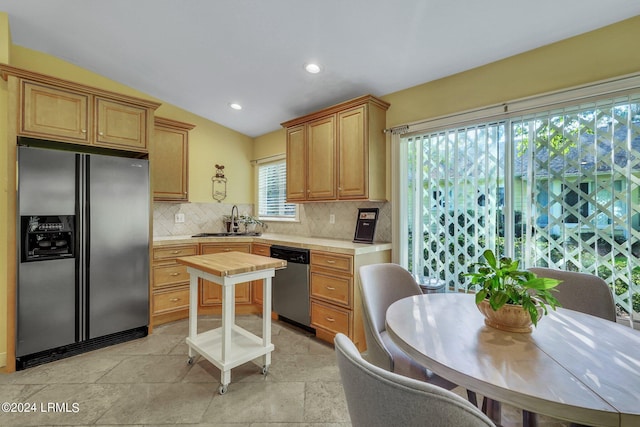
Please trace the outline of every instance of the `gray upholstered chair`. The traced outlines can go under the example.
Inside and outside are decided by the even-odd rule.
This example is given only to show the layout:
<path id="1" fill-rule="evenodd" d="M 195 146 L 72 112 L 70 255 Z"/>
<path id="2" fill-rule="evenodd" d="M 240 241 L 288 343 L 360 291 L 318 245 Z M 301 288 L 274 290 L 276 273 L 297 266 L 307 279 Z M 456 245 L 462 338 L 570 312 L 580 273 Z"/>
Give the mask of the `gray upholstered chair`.
<path id="1" fill-rule="evenodd" d="M 424 366 L 418 363 L 397 346 L 390 338 L 386 330 L 385 318 L 388 307 L 394 302 L 403 298 L 422 294 L 420 287 L 409 272 L 399 265 L 391 263 L 381 263 L 361 266 L 359 270 L 360 276 L 359 288 L 363 307 L 363 322 L 367 347 L 366 359 L 373 364 L 385 370 L 419 380 L 428 382 L 450 390 L 457 386 L 453 383 L 433 373 Z M 468 391 L 469 400 L 477 406 L 477 399 L 474 392 Z"/>
<path id="2" fill-rule="evenodd" d="M 561 283 L 555 289 L 559 291 L 552 294 L 558 300 L 562 307 L 572 310 L 592 315 L 615 322 L 616 320 L 616 312 L 615 303 L 610 289 L 604 280 L 597 276 L 590 274 L 540 267 L 533 267 L 528 269 L 539 277 L 550 278 L 561 280 Z M 523 426 L 537 425 L 537 414 L 527 411 L 523 411 Z"/>
<path id="3" fill-rule="evenodd" d="M 360 291 L 363 307 L 363 320 L 367 350 L 365 356 L 367 360 L 380 368 L 422 381 L 434 381 L 445 388 L 452 389 L 455 385 L 439 377 L 435 376 L 422 365 L 416 362 L 396 345 L 389 337 L 386 330 L 385 319 L 387 309 L 394 302 L 403 298 L 422 294 L 421 289 L 409 272 L 399 265 L 390 263 L 363 265 L 359 268 L 360 277 Z"/>
<path id="4" fill-rule="evenodd" d="M 334 340 L 337 360 L 352 425 L 356 427 L 397 426 L 443 426 L 469 427 L 496 426 L 480 410 L 456 394 L 437 386 L 396 374 L 380 368 L 363 359 L 355 346 L 347 336 L 339 333 Z"/>
<path id="5" fill-rule="evenodd" d="M 553 294 L 560 303 L 562 307 L 599 317 L 608 320 L 616 322 L 616 309 L 612 294 L 610 289 L 604 280 L 597 276 L 590 274 L 539 267 L 533 267 L 528 270 L 534 273 L 539 277 L 552 278 L 563 281 L 555 288 L 559 291 Z"/>

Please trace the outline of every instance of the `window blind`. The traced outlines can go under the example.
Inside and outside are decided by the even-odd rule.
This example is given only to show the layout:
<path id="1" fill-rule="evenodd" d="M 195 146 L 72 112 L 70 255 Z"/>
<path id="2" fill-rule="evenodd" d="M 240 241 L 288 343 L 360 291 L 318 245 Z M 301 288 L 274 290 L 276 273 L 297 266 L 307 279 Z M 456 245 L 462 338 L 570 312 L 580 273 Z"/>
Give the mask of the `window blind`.
<path id="1" fill-rule="evenodd" d="M 259 165 L 258 180 L 258 214 L 261 219 L 295 219 L 296 215 L 296 205 L 286 202 L 286 164 L 284 160 L 272 162 Z"/>

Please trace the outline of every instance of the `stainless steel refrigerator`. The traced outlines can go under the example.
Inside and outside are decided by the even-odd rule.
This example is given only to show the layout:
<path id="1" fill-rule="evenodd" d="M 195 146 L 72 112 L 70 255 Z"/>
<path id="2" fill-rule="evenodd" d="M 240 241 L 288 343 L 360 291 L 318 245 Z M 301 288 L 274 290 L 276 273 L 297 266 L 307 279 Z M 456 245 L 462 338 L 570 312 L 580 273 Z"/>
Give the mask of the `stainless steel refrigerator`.
<path id="1" fill-rule="evenodd" d="M 18 150 L 18 262 L 16 360 L 20 369 L 137 337 L 146 335 L 149 316 L 149 169 L 147 160 L 94 154 L 79 153 L 54 149 L 20 146 Z"/>

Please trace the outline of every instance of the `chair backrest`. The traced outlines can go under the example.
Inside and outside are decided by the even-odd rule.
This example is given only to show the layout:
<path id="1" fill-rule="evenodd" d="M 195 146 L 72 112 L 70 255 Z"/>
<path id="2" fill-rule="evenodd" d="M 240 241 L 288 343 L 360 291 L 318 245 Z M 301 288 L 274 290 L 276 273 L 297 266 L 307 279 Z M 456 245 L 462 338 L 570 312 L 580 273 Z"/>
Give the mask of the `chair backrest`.
<path id="1" fill-rule="evenodd" d="M 364 265 L 359 268 L 360 277 L 359 286 L 363 308 L 363 323 L 367 348 L 368 359 L 377 366 L 384 367 L 389 370 L 393 370 L 393 357 L 386 348 L 380 335 L 385 329 L 385 320 L 387 308 L 394 302 L 405 297 L 423 294 L 420 288 L 409 272 L 399 265 L 390 263 Z"/>
<path id="2" fill-rule="evenodd" d="M 538 267 L 533 267 L 528 269 L 539 277 L 552 278 L 563 281 L 555 288 L 559 291 L 553 294 L 563 307 L 569 309 L 585 313 L 615 322 L 616 320 L 616 309 L 611 290 L 603 279 L 595 275 L 569 271 Z"/>
<path id="3" fill-rule="evenodd" d="M 377 367 L 363 359 L 355 346 L 347 336 L 339 333 L 334 340 L 337 360 L 352 425 L 356 427 L 363 426 L 369 427 L 382 426 L 452 426 L 463 427 L 494 426 L 490 419 L 477 408 L 461 397 L 443 388 L 396 374 Z"/>

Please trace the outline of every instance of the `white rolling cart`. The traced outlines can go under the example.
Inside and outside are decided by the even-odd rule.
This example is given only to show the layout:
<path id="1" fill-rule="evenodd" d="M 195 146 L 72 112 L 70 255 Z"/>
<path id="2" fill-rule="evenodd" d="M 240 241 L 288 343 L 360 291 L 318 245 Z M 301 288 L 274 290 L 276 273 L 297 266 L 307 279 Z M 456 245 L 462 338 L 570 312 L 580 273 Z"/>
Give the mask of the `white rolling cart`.
<path id="1" fill-rule="evenodd" d="M 195 351 L 222 371 L 219 391 L 220 395 L 226 393 L 231 379 L 231 369 L 262 356 L 262 374 L 267 374 L 271 361 L 271 353 L 274 349 L 271 339 L 271 281 L 276 269 L 286 268 L 286 261 L 258 255 L 238 252 L 219 253 L 178 258 L 177 262 L 186 265 L 190 276 L 189 337 L 185 338 L 189 349 L 189 364 L 193 363 Z M 262 337 L 259 337 L 235 324 L 235 284 L 263 279 L 263 312 Z M 222 327 L 197 334 L 198 285 L 198 277 L 222 286 Z"/>

